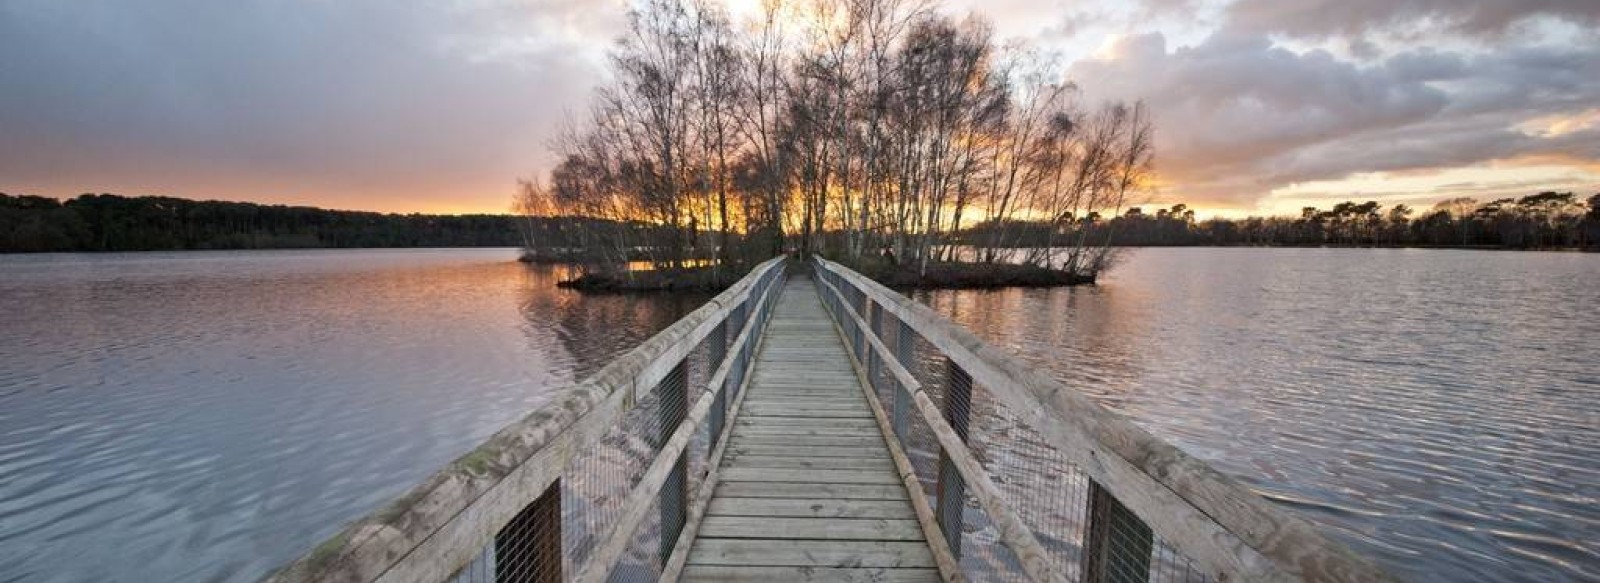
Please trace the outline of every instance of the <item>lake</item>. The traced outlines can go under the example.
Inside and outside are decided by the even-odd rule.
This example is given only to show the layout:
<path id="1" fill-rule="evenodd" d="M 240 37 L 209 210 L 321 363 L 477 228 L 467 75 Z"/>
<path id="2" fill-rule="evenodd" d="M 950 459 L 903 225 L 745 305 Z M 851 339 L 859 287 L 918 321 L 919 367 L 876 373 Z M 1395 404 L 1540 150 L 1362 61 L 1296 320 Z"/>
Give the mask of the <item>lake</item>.
<path id="1" fill-rule="evenodd" d="M 701 304 L 704 295 L 585 295 L 552 287 L 562 270 L 516 264 L 514 249 L 223 252 L 0 256 L 0 568 L 0 581 L 252 581 L 396 495 L 553 394 Z M 1600 316 L 1600 255 L 1431 250 L 1281 249 L 1137 249 L 1100 286 L 1060 289 L 925 292 L 918 298 L 1349 542 L 1407 580 L 1576 580 L 1600 578 Z"/>
<path id="2" fill-rule="evenodd" d="M 1600 579 L 1600 255 L 1456 250 L 1173 248 L 1135 250 L 1097 287 L 922 292 L 917 297 L 992 343 L 1003 346 L 1048 373 L 1329 531 L 1407 581 L 1555 581 Z"/>

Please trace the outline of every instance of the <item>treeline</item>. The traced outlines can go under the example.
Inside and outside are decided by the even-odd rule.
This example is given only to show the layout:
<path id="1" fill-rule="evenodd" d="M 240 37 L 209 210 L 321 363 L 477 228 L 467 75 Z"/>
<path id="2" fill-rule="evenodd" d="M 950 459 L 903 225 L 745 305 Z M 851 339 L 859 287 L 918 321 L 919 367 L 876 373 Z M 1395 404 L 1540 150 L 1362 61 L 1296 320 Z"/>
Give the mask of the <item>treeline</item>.
<path id="1" fill-rule="evenodd" d="M 749 22 L 735 22 L 714 2 L 695 0 L 642 0 L 631 13 L 628 30 L 610 53 L 611 80 L 598 90 L 588 114 L 570 123 L 555 146 L 558 164 L 547 176 L 525 182 L 517 204 L 527 216 L 575 216 L 663 225 L 662 231 L 622 233 L 625 238 L 585 237 L 588 261 L 600 267 L 618 265 L 629 250 L 648 249 L 659 264 L 679 267 L 698 254 L 713 257 L 718 264 L 746 262 L 790 251 L 820 253 L 849 261 L 882 257 L 925 270 L 929 261 L 947 258 L 959 232 L 982 221 L 992 235 L 979 241 L 991 260 L 999 247 L 1011 246 L 1039 216 L 1052 234 L 1096 216 L 1120 214 L 1123 201 L 1146 186 L 1153 156 L 1152 121 L 1140 103 L 1082 104 L 1075 87 L 1064 80 L 1064 67 L 1026 47 L 997 45 L 989 23 L 975 17 L 952 19 L 931 2 L 916 0 L 769 0 Z M 1112 242 L 1105 237 L 1045 237 L 1041 244 L 1062 250 L 1038 256 L 1059 269 L 1091 276 L 1105 266 Z"/>
<path id="2" fill-rule="evenodd" d="M 1404 204 L 1386 207 L 1376 202 L 1342 202 L 1327 210 L 1307 206 L 1298 217 L 1259 217 L 1195 221 L 1194 212 L 1182 204 L 1149 212 L 1137 206 L 1110 220 L 1092 220 L 1080 227 L 1115 238 L 1120 246 L 1270 245 L 1291 246 L 1349 245 L 1354 246 L 1494 247 L 1523 249 L 1600 248 L 1600 193 L 1583 200 L 1573 193 L 1543 192 L 1532 195 L 1481 202 L 1468 198 L 1448 199 L 1421 213 Z M 1062 233 L 1051 234 L 1049 225 L 1032 224 L 1017 242 L 1018 247 L 1040 245 Z M 983 224 L 963 235 L 967 241 L 983 241 L 989 236 Z"/>
<path id="3" fill-rule="evenodd" d="M 621 225 L 574 219 L 529 219 L 508 215 L 456 215 L 390 214 L 235 202 L 201 201 L 155 196 L 129 197 L 106 194 L 85 194 L 65 201 L 39 196 L 13 196 L 0 193 L 0 252 L 101 251 L 304 248 L 521 246 L 530 234 L 556 245 L 576 245 L 578 231 L 628 230 Z"/>

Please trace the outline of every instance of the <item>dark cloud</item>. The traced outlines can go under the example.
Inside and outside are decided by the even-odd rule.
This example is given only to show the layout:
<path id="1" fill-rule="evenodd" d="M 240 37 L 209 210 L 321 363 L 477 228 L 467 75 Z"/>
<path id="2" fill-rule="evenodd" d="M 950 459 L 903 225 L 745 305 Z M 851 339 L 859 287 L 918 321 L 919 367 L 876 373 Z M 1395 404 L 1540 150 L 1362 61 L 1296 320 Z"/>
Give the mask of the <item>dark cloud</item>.
<path id="1" fill-rule="evenodd" d="M 279 0 L 0 0 L 0 191 L 68 195 L 86 191 L 152 193 L 387 209 L 500 209 L 514 180 L 546 165 L 546 141 L 567 111 L 584 107 L 593 84 L 603 78 L 598 56 L 623 20 L 622 3 L 578 0 L 358 0 L 287 2 Z M 1158 116 L 1162 173 L 1186 196 L 1243 205 L 1282 185 L 1381 170 L 1404 171 L 1497 160 L 1557 160 L 1592 168 L 1600 158 L 1594 127 L 1545 136 L 1517 128 L 1531 119 L 1592 111 L 1600 100 L 1600 0 L 1242 0 L 1226 6 L 1204 0 L 1149 0 L 1137 6 L 1044 0 L 957 1 L 996 19 L 1001 30 L 1059 38 L 1171 25 L 1185 38 L 1202 38 L 1215 14 L 1225 23 L 1202 43 L 1173 49 L 1161 33 L 1126 35 L 1109 58 L 1079 61 L 1070 72 L 1090 100 L 1146 98 Z M 1557 43 L 1507 33 L 1553 19 L 1578 25 L 1580 34 Z M 1320 50 L 1291 50 L 1269 39 L 1345 49 L 1357 62 Z M 1396 34 L 1424 39 L 1396 49 Z"/>
<path id="2" fill-rule="evenodd" d="M 1401 53 L 1367 66 L 1341 60 L 1324 51 L 1294 52 L 1259 36 L 1219 33 L 1197 46 L 1168 50 L 1161 33 L 1125 37 L 1107 58 L 1079 61 L 1070 71 L 1089 99 L 1146 99 L 1157 117 L 1159 170 L 1180 191 L 1169 194 L 1206 202 L 1249 206 L 1275 188 L 1311 181 L 1340 179 L 1356 173 L 1444 168 L 1501 160 L 1562 160 L 1565 164 L 1595 166 L 1600 160 L 1600 130 L 1592 127 L 1550 136 L 1522 130 L 1517 126 L 1539 118 L 1581 115 L 1600 104 L 1600 46 L 1527 47 L 1471 54 L 1422 49 Z"/>
<path id="3" fill-rule="evenodd" d="M 339 1 L 333 2 L 228 1 L 10 0 L 0 4 L 0 181 L 0 190 L 66 195 L 82 191 L 154 192 L 199 197 L 226 197 L 377 208 L 502 207 L 515 177 L 539 163 L 546 135 L 566 109 L 582 104 L 596 74 L 591 41 L 610 24 L 580 3 Z"/>
<path id="4" fill-rule="evenodd" d="M 1517 26 L 1542 17 L 1563 20 L 1585 26 L 1600 25 L 1600 2 L 1593 0 L 1296 0 L 1239 0 L 1227 8 L 1228 27 L 1244 31 L 1265 34 L 1272 33 L 1311 38 L 1325 38 L 1337 36 L 1358 37 L 1374 32 L 1389 32 L 1413 37 L 1432 31 L 1478 36 L 1499 36 Z"/>

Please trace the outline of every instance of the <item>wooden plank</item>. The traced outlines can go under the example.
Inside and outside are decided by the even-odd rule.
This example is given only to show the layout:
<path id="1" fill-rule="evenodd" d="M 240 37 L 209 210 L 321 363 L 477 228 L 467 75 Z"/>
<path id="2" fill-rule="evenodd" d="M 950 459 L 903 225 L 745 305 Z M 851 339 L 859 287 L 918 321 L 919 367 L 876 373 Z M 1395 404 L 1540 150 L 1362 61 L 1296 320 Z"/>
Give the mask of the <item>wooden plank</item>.
<path id="1" fill-rule="evenodd" d="M 736 446 L 749 445 L 823 446 L 833 446 L 875 448 L 882 448 L 884 444 L 883 438 L 879 436 L 861 437 L 837 436 L 818 436 L 814 437 L 785 435 L 740 435 L 734 437 Z"/>
<path id="2" fill-rule="evenodd" d="M 877 500 L 833 499 L 813 492 L 810 498 L 773 498 L 717 496 L 712 501 L 707 512 L 707 516 L 751 516 L 862 519 L 916 519 L 915 512 L 905 500 Z"/>
<path id="3" fill-rule="evenodd" d="M 838 388 L 817 386 L 801 387 L 781 387 L 753 384 L 751 391 L 754 396 L 784 398 L 799 400 L 816 399 L 851 398 L 860 395 L 859 389 L 849 388 Z"/>
<path id="4" fill-rule="evenodd" d="M 794 400 L 825 400 L 853 398 L 860 395 L 859 390 L 837 388 L 833 386 L 817 385 L 805 387 L 774 387 L 770 385 L 761 385 L 759 380 L 752 380 L 752 394 L 761 397 L 783 398 Z"/>
<path id="5" fill-rule="evenodd" d="M 810 437 L 881 437 L 880 433 L 871 429 L 859 428 L 780 426 L 736 426 L 735 436 L 758 435 L 780 435 Z"/>
<path id="6" fill-rule="evenodd" d="M 716 445 L 709 453 L 705 469 L 706 475 L 689 504 L 687 518 L 674 545 L 672 552 L 661 568 L 661 581 L 676 581 L 680 579 L 707 509 L 718 485 L 718 470 L 726 458 L 727 451 L 731 444 L 731 434 L 736 425 L 728 422 L 738 420 L 738 411 L 747 395 L 751 380 L 747 377 L 729 406 L 731 410 L 721 429 L 721 436 Z M 757 339 L 755 351 L 758 355 L 766 346 L 766 337 Z M 777 301 L 781 301 L 784 292 L 789 288 L 786 284 L 782 289 L 777 290 Z M 733 360 L 729 359 L 717 372 L 721 372 Z"/>
<path id="7" fill-rule="evenodd" d="M 778 397 L 752 394 L 745 406 L 755 408 L 779 407 L 784 409 L 801 410 L 865 410 L 865 403 L 859 392 L 851 396 L 821 397 L 806 398 Z"/>
<path id="8" fill-rule="evenodd" d="M 802 403 L 792 399 L 750 395 L 751 402 L 745 405 L 744 412 L 753 417 L 790 417 L 803 416 L 816 412 L 866 411 L 865 402 L 846 402 L 843 397 L 812 399 Z"/>
<path id="9" fill-rule="evenodd" d="M 752 382 L 753 391 L 762 395 L 782 395 L 798 397 L 821 396 L 835 396 L 858 395 L 859 390 L 842 383 L 823 384 L 819 383 L 800 386 L 783 386 L 771 381 L 765 383 L 755 378 Z"/>
<path id="10" fill-rule="evenodd" d="M 774 456 L 824 458 L 867 458 L 888 459 L 888 453 L 878 448 L 838 446 L 805 446 L 730 444 L 727 455 L 738 456 L 750 455 L 755 456 Z"/>
<path id="11" fill-rule="evenodd" d="M 877 394 L 870 389 L 861 364 L 853 354 L 846 357 L 851 362 L 858 375 L 862 375 L 860 387 L 878 426 L 886 439 L 886 448 L 889 452 L 897 473 L 901 478 L 918 521 L 941 576 L 946 583 L 966 583 L 967 579 L 950 547 L 944 541 L 948 540 L 934 513 L 934 508 L 924 492 L 924 485 L 917 479 L 917 474 L 895 436 L 892 425 Z M 895 357 L 887 356 L 884 361 L 892 367 L 891 372 L 897 372 L 898 363 Z M 832 286 L 823 281 L 821 289 L 833 290 Z M 907 387 L 918 387 L 914 379 L 909 380 Z M 868 334 L 862 338 L 876 342 L 875 336 Z M 843 330 L 836 327 L 837 334 L 844 335 Z M 862 328 L 869 328 L 863 324 Z"/>
<path id="12" fill-rule="evenodd" d="M 867 420 L 843 418 L 820 418 L 814 419 L 783 417 L 766 417 L 742 415 L 734 422 L 740 426 L 777 427 L 791 426 L 810 427 L 872 428 L 878 427 L 871 419 Z"/>
<path id="13" fill-rule="evenodd" d="M 790 283 L 807 294 L 786 293 L 769 328 L 729 436 L 712 495 L 682 573 L 686 581 L 701 575 L 743 580 L 753 577 L 771 580 L 851 580 L 858 577 L 878 581 L 938 579 L 933 554 L 900 476 L 896 473 L 880 428 L 872 416 L 850 357 L 808 280 Z M 720 566 L 721 572 L 704 571 L 707 566 Z M 833 569 L 831 577 L 818 569 Z M 911 569 L 898 574 L 900 565 Z"/>
<path id="14" fill-rule="evenodd" d="M 715 497 L 778 498 L 815 497 L 839 500 L 908 500 L 907 494 L 903 485 L 861 484 L 828 484 L 812 482 L 773 483 L 755 482 L 723 482 L 718 483 L 715 492 Z"/>
<path id="15" fill-rule="evenodd" d="M 818 386 L 825 387 L 838 386 L 855 381 L 851 377 L 843 373 L 833 372 L 826 373 L 813 371 L 803 371 L 799 370 L 786 372 L 764 371 L 758 368 L 754 378 L 757 383 L 774 382 L 779 381 L 791 385 Z"/>
<path id="16" fill-rule="evenodd" d="M 710 583 L 755 581 L 812 583 L 817 582 L 848 583 L 935 583 L 941 581 L 937 570 L 928 568 L 834 568 L 714 565 L 695 565 L 685 568 L 682 580 L 688 582 L 706 582 Z"/>
<path id="17" fill-rule="evenodd" d="M 863 406 L 859 391 L 787 393 L 752 391 L 750 395 L 753 403 L 784 405 L 804 405 L 816 403 L 828 404 L 837 403 L 850 404 L 856 406 Z"/>
<path id="18" fill-rule="evenodd" d="M 920 527 L 915 519 L 860 519 L 804 518 L 761 516 L 713 516 L 706 517 L 701 527 L 700 536 L 704 538 L 756 538 L 779 539 L 925 541 Z"/>
<path id="19" fill-rule="evenodd" d="M 802 469 L 855 469 L 892 471 L 894 467 L 887 457 L 865 458 L 823 458 L 801 457 L 755 456 L 730 456 L 728 466 L 733 467 Z"/>
<path id="20" fill-rule="evenodd" d="M 765 416 L 800 417 L 864 418 L 870 419 L 870 415 L 864 409 L 852 410 L 804 409 L 799 409 L 784 407 L 760 406 L 749 406 L 746 411 L 753 414 Z"/>
<path id="21" fill-rule="evenodd" d="M 722 474 L 722 479 L 731 482 L 803 482 L 852 484 L 883 484 L 898 485 L 902 482 L 897 475 L 888 471 L 849 470 L 808 470 L 753 468 L 727 468 Z"/>
<path id="22" fill-rule="evenodd" d="M 855 567 L 933 567 L 933 560 L 926 542 L 881 541 L 837 541 L 738 539 L 700 539 L 689 559 L 689 565 L 747 565 L 770 566 Z"/>
<path id="23" fill-rule="evenodd" d="M 881 433 L 862 422 L 871 420 L 848 417 L 769 417 L 774 422 L 737 424 L 735 429 L 758 433 L 788 433 L 812 431 L 857 432 L 868 432 L 881 437 Z"/>

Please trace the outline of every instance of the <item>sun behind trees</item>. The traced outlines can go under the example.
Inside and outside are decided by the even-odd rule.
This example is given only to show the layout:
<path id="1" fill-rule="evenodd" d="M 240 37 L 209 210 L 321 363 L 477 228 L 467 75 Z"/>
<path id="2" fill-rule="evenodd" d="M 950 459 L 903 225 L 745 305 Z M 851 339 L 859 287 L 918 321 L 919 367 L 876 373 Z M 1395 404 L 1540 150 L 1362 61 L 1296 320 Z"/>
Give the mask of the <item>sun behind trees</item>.
<path id="1" fill-rule="evenodd" d="M 630 259 L 644 259 L 662 269 L 709 265 L 714 276 L 724 280 L 740 267 L 781 253 L 822 254 L 860 267 L 895 267 L 924 277 L 932 264 L 957 260 L 997 263 L 1026 226 L 1051 225 L 1045 245 L 1021 258 L 1031 266 L 1055 270 L 1073 281 L 1092 280 L 1111 260 L 1110 230 L 1087 228 L 1112 216 L 1148 182 L 1153 154 L 1152 121 L 1143 103 L 1084 106 L 1058 64 L 1025 47 L 998 47 L 988 23 L 976 17 L 955 21 L 928 3 L 897 0 L 765 1 L 755 17 L 736 24 L 719 3 L 647 0 L 630 14 L 629 29 L 610 53 L 611 79 L 599 89 L 586 116 L 569 123 L 553 146 L 559 161 L 546 180 L 526 181 L 517 208 L 531 216 L 578 216 L 637 226 L 584 236 L 580 260 L 591 272 L 618 273 Z M 959 254 L 954 234 L 981 222 L 987 234 Z"/>

